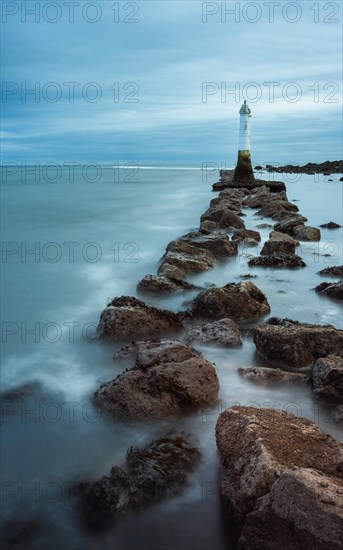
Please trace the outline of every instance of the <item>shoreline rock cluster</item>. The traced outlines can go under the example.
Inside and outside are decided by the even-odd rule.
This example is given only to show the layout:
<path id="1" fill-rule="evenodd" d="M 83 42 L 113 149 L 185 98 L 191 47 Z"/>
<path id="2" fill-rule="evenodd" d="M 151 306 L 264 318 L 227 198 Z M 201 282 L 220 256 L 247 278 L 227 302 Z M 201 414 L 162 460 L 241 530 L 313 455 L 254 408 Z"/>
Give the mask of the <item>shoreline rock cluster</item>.
<path id="1" fill-rule="evenodd" d="M 321 173 L 325 175 L 329 175 L 338 173 L 343 174 L 343 160 L 338 160 L 336 161 L 326 161 L 322 163 L 308 163 L 302 166 L 290 164 L 278 167 L 270 165 L 266 165 L 265 169 L 269 172 L 288 173 L 297 173 L 312 174 Z M 341 182 L 343 179 L 341 177 Z"/>

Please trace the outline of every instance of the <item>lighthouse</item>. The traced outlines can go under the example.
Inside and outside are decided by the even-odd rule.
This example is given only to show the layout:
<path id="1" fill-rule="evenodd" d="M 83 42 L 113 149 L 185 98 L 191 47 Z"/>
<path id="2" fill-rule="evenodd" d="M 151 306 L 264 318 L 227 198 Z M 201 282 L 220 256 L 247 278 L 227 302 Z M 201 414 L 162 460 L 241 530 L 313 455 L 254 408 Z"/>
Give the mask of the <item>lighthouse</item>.
<path id="1" fill-rule="evenodd" d="M 237 164 L 235 169 L 234 178 L 235 181 L 253 181 L 255 180 L 251 163 L 250 144 L 250 124 L 251 110 L 247 104 L 246 99 L 239 112 L 240 116 L 239 143 Z"/>

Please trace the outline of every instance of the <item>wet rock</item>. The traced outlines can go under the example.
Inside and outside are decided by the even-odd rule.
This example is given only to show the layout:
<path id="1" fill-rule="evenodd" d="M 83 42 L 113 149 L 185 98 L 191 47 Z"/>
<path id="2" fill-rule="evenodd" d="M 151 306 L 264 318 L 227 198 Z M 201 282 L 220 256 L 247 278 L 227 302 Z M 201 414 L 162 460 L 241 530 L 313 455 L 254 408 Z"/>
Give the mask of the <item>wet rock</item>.
<path id="1" fill-rule="evenodd" d="M 191 290 L 197 287 L 184 281 L 176 278 L 171 279 L 163 276 L 147 275 L 137 284 L 137 291 L 141 293 L 148 294 L 160 294 L 173 292 L 183 290 Z"/>
<path id="2" fill-rule="evenodd" d="M 114 341 L 127 340 L 135 340 L 141 338 L 155 337 L 169 331 L 175 332 L 181 330 L 183 326 L 178 315 L 168 310 L 158 309 L 130 296 L 122 296 L 112 300 L 101 314 L 99 324 L 97 330 L 100 338 L 108 338 Z"/>
<path id="3" fill-rule="evenodd" d="M 336 283 L 330 283 L 324 282 L 315 287 L 316 292 L 327 295 L 328 296 L 339 300 L 343 300 L 343 280 L 340 281 Z"/>
<path id="4" fill-rule="evenodd" d="M 201 223 L 199 231 L 203 234 L 208 234 L 215 233 L 220 230 L 220 224 L 209 220 L 206 220 Z"/>
<path id="5" fill-rule="evenodd" d="M 84 518 L 92 527 L 105 528 L 114 516 L 124 513 L 129 510 L 138 509 L 149 504 L 154 504 L 163 498 L 177 495 L 181 491 L 187 480 L 189 473 L 194 470 L 200 460 L 201 454 L 187 435 L 183 433 L 175 435 L 168 435 L 154 441 L 143 448 L 131 448 L 127 451 L 126 463 L 123 467 L 113 466 L 109 475 L 95 482 L 84 482 L 79 485 L 79 493 L 81 497 L 80 507 Z"/>
<path id="6" fill-rule="evenodd" d="M 135 365 L 143 370 L 155 364 L 161 364 L 173 362 L 179 363 L 194 357 L 202 357 L 200 353 L 192 347 L 180 341 L 172 339 L 162 339 L 160 340 L 148 340 L 137 342 L 133 342 L 120 349 L 114 356 L 114 360 L 131 364 L 131 366 Z"/>
<path id="7" fill-rule="evenodd" d="M 162 258 L 161 264 L 158 270 L 158 275 L 165 274 L 164 267 L 165 264 L 174 266 L 183 273 L 194 273 L 209 270 L 215 265 L 215 256 L 208 250 L 203 249 L 199 250 L 199 248 L 191 245 L 179 239 L 180 240 L 173 241 L 168 245 L 166 254 Z"/>
<path id="8" fill-rule="evenodd" d="M 300 256 L 293 254 L 280 253 L 276 253 L 269 256 L 262 255 L 257 257 L 251 258 L 248 262 L 249 267 L 272 267 L 277 268 L 281 267 L 290 268 L 305 267 L 306 265 Z"/>
<path id="9" fill-rule="evenodd" d="M 254 550 L 258 549 L 269 550 L 306 550 L 323 549 L 340 550 L 343 546 L 343 487 L 342 480 L 328 476 L 316 470 L 308 468 L 294 468 L 285 471 L 273 485 L 269 494 L 257 500 L 256 509 L 247 516 L 242 535 L 238 545 L 239 550 Z"/>
<path id="10" fill-rule="evenodd" d="M 256 242 L 257 241 L 258 243 L 261 239 L 260 233 L 257 231 L 247 229 L 243 228 L 245 229 L 236 229 L 233 234 L 232 239 L 233 241 L 240 242 L 244 241 L 246 239 L 252 239 Z"/>
<path id="11" fill-rule="evenodd" d="M 282 221 L 274 225 L 274 230 L 280 232 L 288 234 L 294 237 L 295 235 L 294 228 L 305 224 L 303 223 L 307 221 L 305 217 L 298 214 L 295 214 L 290 217 L 288 217 Z"/>
<path id="12" fill-rule="evenodd" d="M 242 345 L 239 329 L 237 325 L 232 319 L 227 318 L 221 320 L 195 327 L 187 333 L 187 342 L 198 341 L 204 343 L 208 343 L 221 346 L 233 347 Z"/>
<path id="13" fill-rule="evenodd" d="M 272 197 L 272 195 L 269 189 L 265 186 L 264 186 L 259 189 L 256 189 L 254 194 L 248 196 L 242 200 L 242 205 L 249 208 L 260 208 L 267 201 Z"/>
<path id="14" fill-rule="evenodd" d="M 281 365 L 287 365 L 296 368 L 310 367 L 315 363 L 318 358 L 334 354 L 336 355 L 343 356 L 343 331 L 335 329 L 333 326 L 329 325 L 324 326 L 304 323 L 300 323 L 288 319 L 282 320 L 273 319 L 271 324 L 262 324 L 255 327 L 253 331 L 254 342 L 258 353 L 263 357 L 269 361 Z"/>
<path id="15" fill-rule="evenodd" d="M 218 232 L 206 235 L 199 233 L 194 234 L 191 236 L 186 235 L 186 236 L 181 238 L 181 240 L 186 242 L 191 245 L 199 249 L 204 249 L 210 251 L 216 259 L 221 259 L 232 256 L 237 255 L 238 249 L 237 243 L 230 241 L 229 237 L 225 234 L 221 232 Z"/>
<path id="16" fill-rule="evenodd" d="M 251 380 L 264 383 L 286 382 L 309 382 L 309 376 L 305 374 L 283 371 L 279 369 L 267 367 L 250 367 L 242 368 L 242 367 L 238 369 L 239 374 L 248 379 Z"/>
<path id="17" fill-rule="evenodd" d="M 134 367 L 119 375 L 116 379 L 101 385 L 94 395 L 94 401 L 96 405 L 112 414 L 115 418 L 127 420 L 155 419 L 177 414 L 207 405 L 213 405 L 217 399 L 219 384 L 215 369 L 210 362 L 202 358 L 196 350 L 176 340 L 173 345 L 168 341 L 150 341 L 137 344 L 137 359 Z"/>
<path id="18" fill-rule="evenodd" d="M 241 200 L 239 199 L 227 197 L 220 197 L 220 196 L 216 198 L 211 200 L 209 208 L 212 208 L 217 206 L 222 208 L 224 212 L 225 211 L 227 210 L 231 211 L 233 211 L 239 216 L 243 215 L 242 211 L 241 210 Z"/>
<path id="19" fill-rule="evenodd" d="M 269 239 L 271 240 L 266 241 L 262 249 L 261 255 L 271 255 L 280 253 L 294 255 L 296 246 L 295 243 L 289 240 L 273 239 Z"/>
<path id="20" fill-rule="evenodd" d="M 322 163 L 308 163 L 302 166 L 289 164 L 284 166 L 274 167 L 271 165 L 267 165 L 265 169 L 269 172 L 290 173 L 305 173 L 307 174 L 322 173 L 330 175 L 332 173 L 341 173 L 343 170 L 343 160 L 337 161 L 326 161 Z"/>
<path id="21" fill-rule="evenodd" d="M 301 225 L 299 226 L 295 226 L 293 230 L 293 234 L 295 238 L 301 241 L 320 241 L 321 235 L 320 230 L 317 228 L 309 226 L 305 226 Z"/>
<path id="22" fill-rule="evenodd" d="M 251 181 L 238 181 L 233 178 L 234 174 L 231 170 L 220 170 L 220 182 L 216 183 L 212 186 L 214 190 L 222 190 L 226 188 L 235 188 L 252 190 L 265 186 L 269 188 L 271 192 L 283 192 L 286 188 L 284 182 L 262 180 L 260 179 L 255 179 Z"/>
<path id="23" fill-rule="evenodd" d="M 335 410 L 333 417 L 334 421 L 337 422 L 343 422 L 343 405 L 338 405 Z"/>
<path id="24" fill-rule="evenodd" d="M 266 223 L 261 223 L 263 224 L 258 224 L 256 227 L 259 229 L 264 229 L 274 227 L 270 224 Z"/>
<path id="25" fill-rule="evenodd" d="M 270 307 L 266 297 L 259 288 L 250 281 L 245 281 L 241 283 L 232 283 L 220 288 L 211 288 L 201 292 L 192 302 L 192 314 L 196 317 L 215 319 L 231 318 L 237 321 L 256 318 L 266 314 L 270 311 Z"/>
<path id="26" fill-rule="evenodd" d="M 282 473 L 293 467 L 316 469 L 330 476 L 343 477 L 343 445 L 321 430 L 311 421 L 283 411 L 235 406 L 225 411 L 219 416 L 216 427 L 216 440 L 225 472 L 225 476 L 221 485 L 221 494 L 225 504 L 231 506 L 237 518 L 241 521 L 255 506 L 258 498 L 269 493 L 272 486 Z"/>
<path id="27" fill-rule="evenodd" d="M 241 219 L 236 212 L 230 209 L 224 204 L 220 204 L 209 207 L 208 209 L 201 217 L 201 224 L 205 221 L 210 221 L 218 223 L 222 227 L 229 227 L 240 228 L 244 227 L 244 223 Z"/>
<path id="28" fill-rule="evenodd" d="M 319 226 L 323 228 L 334 229 L 339 228 L 343 226 L 331 221 L 330 222 L 323 224 L 322 224 Z"/>
<path id="29" fill-rule="evenodd" d="M 241 245 L 243 249 L 246 248 L 258 247 L 259 245 L 259 244 L 256 240 L 249 238 L 247 238 L 242 241 Z"/>
<path id="30" fill-rule="evenodd" d="M 322 396 L 337 399 L 343 399 L 343 358 L 335 355 L 330 355 L 326 357 L 318 359 L 313 368 L 313 385 L 315 393 Z"/>
<path id="31" fill-rule="evenodd" d="M 325 268 L 318 272 L 321 275 L 337 277 L 342 277 L 343 279 L 343 265 L 341 266 L 334 266 Z"/>
<path id="32" fill-rule="evenodd" d="M 270 217 L 277 220 L 282 219 L 286 212 L 298 212 L 298 207 L 287 201 L 279 200 L 271 200 L 266 203 L 260 209 L 256 214 L 265 217 Z"/>
<path id="33" fill-rule="evenodd" d="M 299 245 L 299 241 L 298 241 L 289 235 L 288 234 L 276 231 L 271 231 L 269 235 L 270 240 L 277 241 L 286 241 L 290 242 L 294 244 L 294 246 L 298 246 Z"/>

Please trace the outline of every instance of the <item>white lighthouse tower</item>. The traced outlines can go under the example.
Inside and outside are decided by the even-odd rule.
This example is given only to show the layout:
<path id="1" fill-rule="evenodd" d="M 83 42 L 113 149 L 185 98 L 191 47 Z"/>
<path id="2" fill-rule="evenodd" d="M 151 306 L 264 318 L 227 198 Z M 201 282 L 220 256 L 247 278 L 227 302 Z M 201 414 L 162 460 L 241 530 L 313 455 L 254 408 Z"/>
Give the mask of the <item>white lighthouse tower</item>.
<path id="1" fill-rule="evenodd" d="M 250 126 L 251 110 L 247 104 L 246 99 L 239 112 L 240 116 L 239 142 L 237 163 L 234 176 L 234 181 L 251 181 L 255 180 L 251 163 L 250 144 Z"/>

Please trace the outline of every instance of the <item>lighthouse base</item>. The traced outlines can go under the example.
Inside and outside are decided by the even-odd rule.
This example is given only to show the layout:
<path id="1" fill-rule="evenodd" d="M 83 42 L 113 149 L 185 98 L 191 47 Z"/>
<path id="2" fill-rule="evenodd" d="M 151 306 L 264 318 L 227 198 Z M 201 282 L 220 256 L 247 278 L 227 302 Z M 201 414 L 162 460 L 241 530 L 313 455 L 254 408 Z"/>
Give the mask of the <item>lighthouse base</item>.
<path id="1" fill-rule="evenodd" d="M 251 182 L 255 180 L 251 162 L 251 158 L 250 151 L 238 151 L 238 157 L 233 179 L 236 182 Z"/>

